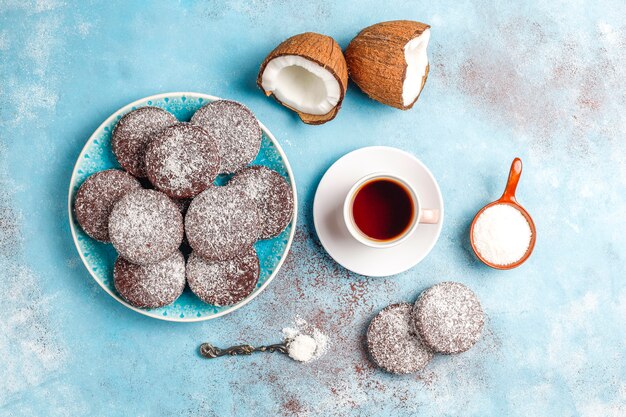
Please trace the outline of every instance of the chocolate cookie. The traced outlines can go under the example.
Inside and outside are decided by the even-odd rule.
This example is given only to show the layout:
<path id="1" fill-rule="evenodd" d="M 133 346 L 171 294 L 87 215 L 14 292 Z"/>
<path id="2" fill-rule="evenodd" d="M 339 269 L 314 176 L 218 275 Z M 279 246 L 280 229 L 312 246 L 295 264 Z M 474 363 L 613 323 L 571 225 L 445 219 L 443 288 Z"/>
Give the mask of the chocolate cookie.
<path id="1" fill-rule="evenodd" d="M 171 199 L 176 205 L 184 218 L 192 199 Z M 187 260 L 192 251 L 187 239 L 186 234 L 184 234 L 182 242 L 179 249 Z"/>
<path id="2" fill-rule="evenodd" d="M 289 223 L 293 217 L 294 204 L 292 190 L 285 178 L 278 173 L 264 166 L 250 166 L 240 171 L 233 177 L 228 186 L 236 187 L 242 190 L 256 202 L 261 216 L 262 228 L 260 239 L 268 239 L 279 235 Z"/>
<path id="3" fill-rule="evenodd" d="M 179 123 L 168 127 L 155 134 L 152 141 L 147 145 L 145 155 L 145 167 L 148 178 L 155 188 L 174 198 L 189 198 L 198 194 L 212 184 L 218 173 L 220 164 L 217 144 L 213 138 L 200 127 L 187 123 Z"/>
<path id="4" fill-rule="evenodd" d="M 480 338 L 484 322 L 484 315 L 479 301 L 473 292 L 462 284 L 454 282 L 443 282 L 424 291 L 419 297 L 414 306 L 414 319 L 415 327 L 425 345 L 435 352 L 446 354 L 461 353 L 471 348 Z"/>
<path id="5" fill-rule="evenodd" d="M 112 244 L 122 257 L 135 264 L 144 265 L 161 261 L 171 256 L 180 246 L 183 236 L 183 218 L 176 204 L 164 194 L 154 190 L 136 190 L 128 193 L 116 203 L 109 218 L 109 233 Z"/>
<path id="6" fill-rule="evenodd" d="M 185 227 L 186 235 L 190 245 L 197 254 L 207 259 L 222 260 L 232 259 L 252 245 L 258 239 L 261 228 L 260 216 L 256 205 L 242 190 L 232 187 L 212 186 L 201 193 L 192 201 L 185 217 Z"/>
<path id="7" fill-rule="evenodd" d="M 185 260 L 182 254 L 178 251 L 168 258 L 159 262 L 147 265 L 140 265 L 134 264 L 120 257 L 116 260 L 114 268 L 114 284 L 117 291 L 127 302 L 136 307 L 143 308 L 156 308 L 171 304 L 181 295 L 185 287 L 186 280 L 185 275 Z"/>
<path id="8" fill-rule="evenodd" d="M 108 223 L 109 216 L 113 207 L 117 201 L 130 191 L 140 189 L 141 185 L 136 179 L 124 171 L 112 169 L 95 173 L 86 179 L 80 187 L 76 195 L 74 205 L 74 209 L 78 223 L 89 236 L 97 240 L 104 242 L 109 242 Z"/>
<path id="9" fill-rule="evenodd" d="M 206 260 L 193 251 L 187 265 L 187 281 L 192 292 L 205 302 L 218 306 L 222 306 L 235 304 L 247 297 L 254 289 L 259 279 L 260 265 L 255 250 L 251 247 L 240 255 L 232 259 L 223 261 L 216 261 Z"/>
<path id="10" fill-rule="evenodd" d="M 111 144 L 113 152 L 121 166 L 128 172 L 137 177 L 146 177 L 144 161 L 144 155 L 146 146 L 152 139 L 153 135 L 165 128 L 178 122 L 176 118 L 170 113 L 162 109 L 155 107 L 142 107 L 128 113 L 121 118 L 115 127 L 112 133 Z"/>
<path id="11" fill-rule="evenodd" d="M 421 370 L 429 363 L 433 355 L 422 343 L 414 331 L 412 323 L 412 306 L 406 303 L 391 305 L 382 310 L 371 322 L 367 331 L 367 346 L 371 357 L 379 367 L 391 373 L 404 374 L 412 373 Z"/>
<path id="12" fill-rule="evenodd" d="M 262 135 L 260 125 L 251 111 L 246 107 L 238 102 L 227 100 L 216 100 L 197 110 L 190 122 L 203 128 L 216 139 L 218 145 L 220 158 L 220 173 L 233 173 L 242 168 L 254 160 L 260 148 Z"/>

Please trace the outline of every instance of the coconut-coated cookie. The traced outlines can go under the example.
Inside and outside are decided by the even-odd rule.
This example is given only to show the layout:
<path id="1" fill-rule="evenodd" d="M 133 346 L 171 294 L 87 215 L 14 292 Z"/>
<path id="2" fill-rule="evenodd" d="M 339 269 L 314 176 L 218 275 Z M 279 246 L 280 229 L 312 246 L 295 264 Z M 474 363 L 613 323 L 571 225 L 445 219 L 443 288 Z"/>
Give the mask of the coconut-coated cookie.
<path id="1" fill-rule="evenodd" d="M 228 100 L 217 100 L 206 105 L 196 111 L 190 122 L 203 128 L 216 139 L 218 145 L 220 158 L 220 173 L 234 173 L 254 160 L 260 149 L 262 134 L 260 126 L 255 116 L 247 107 L 237 102 Z"/>
<path id="2" fill-rule="evenodd" d="M 254 289 L 259 279 L 260 267 L 259 260 L 254 249 L 251 247 L 235 258 L 223 261 L 213 261 L 204 259 L 195 252 L 190 255 L 187 267 L 187 281 L 192 292 L 205 302 L 211 304 L 219 306 L 232 305 L 246 298 Z"/>
<path id="3" fill-rule="evenodd" d="M 186 280 L 185 275 L 185 260 L 181 252 L 177 251 L 168 258 L 159 262 L 147 265 L 140 265 L 134 264 L 119 256 L 114 265 L 114 284 L 117 291 L 125 300 L 135 307 L 144 308 L 156 308 L 171 304 L 181 295 L 185 287 Z"/>
<path id="4" fill-rule="evenodd" d="M 163 193 L 153 190 L 139 190 L 128 193 L 116 203 L 109 218 L 109 233 L 112 244 L 122 257 L 135 264 L 144 265 L 161 261 L 171 256 L 180 246 L 183 236 L 183 218 L 176 204 Z"/>
<path id="5" fill-rule="evenodd" d="M 222 260 L 232 259 L 247 249 L 258 239 L 261 228 L 260 216 L 255 203 L 240 189 L 226 186 L 213 186 L 208 188 L 192 200 L 185 217 L 185 229 L 187 238 L 192 249 L 199 255 L 207 259 Z"/>
<path id="6" fill-rule="evenodd" d="M 117 201 L 130 191 L 142 188 L 139 181 L 126 172 L 119 170 L 111 169 L 98 172 L 87 178 L 80 187 L 76 195 L 74 206 L 77 221 L 81 226 L 87 235 L 97 240 L 104 242 L 109 242 L 108 224 L 109 216 L 113 207 Z"/>
<path id="7" fill-rule="evenodd" d="M 154 135 L 163 129 L 178 122 L 175 116 L 165 110 L 155 107 L 148 106 L 139 108 L 128 113 L 122 117 L 116 125 L 112 133 L 111 142 L 112 150 L 121 166 L 131 174 L 137 177 L 146 177 L 144 158 L 146 146 L 150 143 Z"/>
<path id="8" fill-rule="evenodd" d="M 220 164 L 217 143 L 203 128 L 187 123 L 179 123 L 168 127 L 155 134 L 152 141 L 147 145 L 145 155 L 145 167 L 148 178 L 155 188 L 174 198 L 189 198 L 198 194 L 212 184 L 218 173 Z"/>
<path id="9" fill-rule="evenodd" d="M 474 293 L 464 285 L 456 282 L 443 282 L 424 291 L 419 297 L 414 306 L 414 319 L 415 327 L 425 345 L 430 349 L 438 353 L 449 354 L 461 353 L 471 348 L 480 338 L 484 323 L 484 315 L 480 302 Z"/>
<path id="10" fill-rule="evenodd" d="M 182 215 L 184 220 L 188 208 L 191 202 L 191 199 L 172 199 L 172 200 L 178 208 Z M 182 242 L 179 249 L 183 254 L 186 260 L 192 252 L 192 250 L 184 233 Z"/>
<path id="11" fill-rule="evenodd" d="M 184 217 L 192 200 L 190 199 L 172 199 L 172 200 L 178 208 L 181 213 Z"/>
<path id="12" fill-rule="evenodd" d="M 423 345 L 414 331 L 412 321 L 412 307 L 409 303 L 392 304 L 384 309 L 371 321 L 367 331 L 367 347 L 373 361 L 381 368 L 389 372 L 399 374 L 406 374 L 416 372 L 424 368 L 432 358 L 433 354 Z"/>
<path id="13" fill-rule="evenodd" d="M 228 185 L 239 188 L 255 201 L 259 210 L 263 227 L 260 235 L 260 239 L 268 239 L 279 235 L 289 223 L 293 217 L 294 204 L 292 190 L 285 178 L 278 173 L 264 166 L 251 166 L 243 169 L 234 176 Z"/>

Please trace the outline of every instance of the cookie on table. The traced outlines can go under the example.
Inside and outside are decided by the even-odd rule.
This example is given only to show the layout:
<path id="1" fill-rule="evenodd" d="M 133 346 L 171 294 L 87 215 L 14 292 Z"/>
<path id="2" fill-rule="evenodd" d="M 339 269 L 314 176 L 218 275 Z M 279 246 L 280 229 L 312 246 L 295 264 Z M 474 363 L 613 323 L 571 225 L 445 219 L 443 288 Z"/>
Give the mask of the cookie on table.
<path id="1" fill-rule="evenodd" d="M 132 263 L 143 265 L 159 262 L 170 257 L 180 247 L 183 237 L 183 218 L 177 206 L 169 197 L 162 193 L 154 190 L 137 190 L 128 193 L 116 203 L 109 218 L 109 233 L 112 244 L 121 256 Z"/>
<path id="2" fill-rule="evenodd" d="M 251 111 L 245 106 L 237 102 L 228 100 L 218 100 L 207 104 L 198 110 L 197 109 L 190 122 L 203 128 L 216 139 L 218 145 L 220 157 L 220 173 L 233 173 L 244 167 L 254 160 L 260 149 L 262 134 L 259 123 Z"/>
<path id="3" fill-rule="evenodd" d="M 474 293 L 464 285 L 456 282 L 443 282 L 424 291 L 416 301 L 413 312 L 415 327 L 424 343 L 430 349 L 441 354 L 451 354 L 460 353 L 468 350 L 480 339 L 484 323 L 484 314 L 480 302 Z"/>
<path id="4" fill-rule="evenodd" d="M 293 217 L 294 205 L 292 189 L 284 177 L 277 172 L 270 169 L 264 166 L 251 166 L 245 168 L 238 172 L 231 180 L 228 185 L 230 187 L 236 187 L 242 190 L 255 201 L 259 209 L 261 220 L 263 227 L 260 235 L 260 239 L 268 239 L 279 235 L 287 226 Z"/>
<path id="5" fill-rule="evenodd" d="M 253 248 L 249 247 L 245 252 L 232 259 L 221 261 L 206 260 L 195 252 L 190 255 L 186 271 L 188 284 L 192 292 L 198 296 L 204 302 L 218 306 L 223 306 L 235 304 L 244 299 L 252 293 L 259 279 L 260 269 L 259 260 Z"/>
<path id="6" fill-rule="evenodd" d="M 145 167 L 148 178 L 155 188 L 174 198 L 189 198 L 198 194 L 212 184 L 218 174 L 220 163 L 217 143 L 203 128 L 187 123 L 180 123 L 167 127 L 154 135 L 152 141 L 146 146 L 145 157 Z"/>
<path id="7" fill-rule="evenodd" d="M 98 172 L 87 178 L 80 187 L 76 195 L 74 206 L 75 215 L 78 222 L 87 235 L 99 241 L 105 242 L 109 242 L 108 222 L 111 211 L 116 202 L 130 191 L 141 189 L 139 181 L 129 174 L 124 171 L 113 169 Z"/>
<path id="8" fill-rule="evenodd" d="M 176 251 L 173 255 L 159 262 L 147 265 L 140 265 L 134 264 L 121 257 L 117 258 L 114 267 L 114 284 L 117 291 L 129 304 L 139 308 L 156 308 L 171 304 L 182 294 L 186 284 L 185 271 L 185 259 L 180 251 Z"/>
<path id="9" fill-rule="evenodd" d="M 377 366 L 391 373 L 402 374 L 414 373 L 424 368 L 431 361 L 433 354 L 421 342 L 414 330 L 412 320 L 412 305 L 407 303 L 392 304 L 384 309 L 371 321 L 367 331 L 367 346 L 371 357 Z"/>
<path id="10" fill-rule="evenodd" d="M 144 158 L 146 147 L 152 139 L 153 135 L 167 127 L 179 122 L 174 115 L 160 108 L 147 106 L 139 108 L 128 113 L 121 118 L 116 125 L 112 133 L 111 142 L 112 150 L 121 166 L 131 174 L 137 177 L 146 177 Z"/>
<path id="11" fill-rule="evenodd" d="M 241 190 L 237 188 L 224 186 L 213 186 L 208 188 L 192 200 L 185 217 L 185 232 L 189 243 L 195 253 L 207 259 L 220 260 L 232 259 L 247 249 L 258 239 L 262 226 L 258 209 L 255 203 Z"/>

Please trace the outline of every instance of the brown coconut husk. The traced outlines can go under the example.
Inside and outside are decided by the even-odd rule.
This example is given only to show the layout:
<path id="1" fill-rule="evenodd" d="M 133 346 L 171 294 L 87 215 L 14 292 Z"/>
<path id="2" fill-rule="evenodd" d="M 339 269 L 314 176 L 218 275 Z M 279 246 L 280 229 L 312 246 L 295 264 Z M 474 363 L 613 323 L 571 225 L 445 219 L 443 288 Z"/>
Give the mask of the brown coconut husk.
<path id="1" fill-rule="evenodd" d="M 350 43 L 345 53 L 346 61 L 348 65 L 350 78 L 358 85 L 360 89 L 373 99 L 387 105 L 404 110 L 410 109 L 418 99 L 426 81 L 429 71 L 429 65 L 427 65 L 419 94 L 413 102 L 405 107 L 402 97 L 402 90 L 407 68 L 404 53 L 404 48 L 407 43 L 420 35 L 431 26 L 420 22 L 403 20 L 379 23 L 363 29 Z"/>
<path id="2" fill-rule="evenodd" d="M 304 123 L 316 125 L 325 123 L 333 119 L 339 111 L 346 93 L 348 82 L 348 74 L 347 65 L 342 51 L 340 47 L 334 39 L 328 36 L 312 32 L 306 32 L 289 38 L 276 47 L 265 59 L 260 68 L 257 79 L 257 84 L 264 92 L 268 96 L 272 95 L 272 92 L 264 90 L 262 86 L 262 75 L 269 61 L 275 58 L 286 55 L 293 55 L 300 56 L 321 66 L 330 72 L 335 78 L 339 84 L 341 94 L 337 104 L 331 111 L 323 115 L 312 115 L 299 112 L 298 110 L 284 104 L 274 97 L 282 105 L 296 112 Z"/>

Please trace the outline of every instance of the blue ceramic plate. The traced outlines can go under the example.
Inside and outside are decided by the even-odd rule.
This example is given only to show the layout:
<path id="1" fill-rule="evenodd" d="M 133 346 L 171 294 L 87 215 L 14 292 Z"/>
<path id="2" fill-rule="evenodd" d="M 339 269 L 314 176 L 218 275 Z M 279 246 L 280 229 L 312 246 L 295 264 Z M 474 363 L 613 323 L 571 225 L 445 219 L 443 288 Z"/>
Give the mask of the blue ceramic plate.
<path id="1" fill-rule="evenodd" d="M 295 183 L 292 171 L 285 154 L 271 132 L 262 124 L 263 137 L 260 151 L 253 164 L 267 166 L 284 176 L 292 188 L 295 206 L 293 220 L 280 235 L 273 239 L 259 241 L 254 245 L 261 263 L 260 278 L 255 290 L 245 299 L 235 305 L 220 307 L 204 303 L 194 295 L 187 288 L 180 298 L 171 305 L 155 309 L 139 309 L 130 305 L 119 296 L 114 288 L 112 271 L 117 254 L 112 245 L 99 242 L 86 235 L 77 222 L 73 212 L 73 203 L 75 195 L 82 182 L 93 173 L 110 168 L 120 168 L 112 152 L 110 142 L 112 130 L 119 119 L 130 111 L 143 106 L 154 106 L 162 108 L 172 113 L 181 121 L 189 121 L 194 112 L 208 102 L 217 100 L 217 97 L 196 93 L 165 93 L 144 98 L 127 105 L 108 117 L 89 138 L 78 158 L 71 178 L 68 201 L 68 208 L 71 230 L 76 247 L 83 262 L 90 274 L 106 292 L 126 307 L 145 315 L 159 319 L 171 321 L 188 322 L 207 320 L 227 314 L 247 304 L 267 286 L 277 273 L 286 257 L 294 237 L 297 208 L 297 199 Z M 218 182 L 225 178 L 218 178 Z"/>

